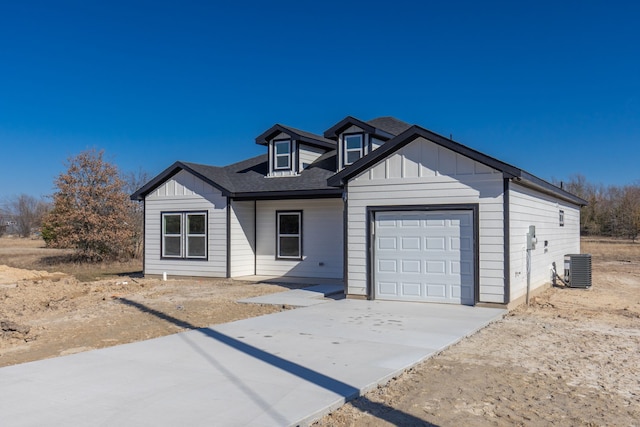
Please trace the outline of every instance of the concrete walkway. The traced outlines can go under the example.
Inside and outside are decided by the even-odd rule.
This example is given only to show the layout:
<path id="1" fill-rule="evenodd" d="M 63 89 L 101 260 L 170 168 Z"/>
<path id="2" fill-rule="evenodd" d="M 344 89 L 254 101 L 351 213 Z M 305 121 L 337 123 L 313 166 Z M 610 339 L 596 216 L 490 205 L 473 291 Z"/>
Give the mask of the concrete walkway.
<path id="1" fill-rule="evenodd" d="M 0 369 L 0 426 L 177 426 L 279 426 L 307 424 L 370 389 L 504 315 L 505 310 L 462 306 L 380 301 L 342 300 L 186 332 L 156 339 L 19 365 Z M 185 322 L 131 301 L 124 302 L 167 321 L 183 326 L 190 326 Z"/>

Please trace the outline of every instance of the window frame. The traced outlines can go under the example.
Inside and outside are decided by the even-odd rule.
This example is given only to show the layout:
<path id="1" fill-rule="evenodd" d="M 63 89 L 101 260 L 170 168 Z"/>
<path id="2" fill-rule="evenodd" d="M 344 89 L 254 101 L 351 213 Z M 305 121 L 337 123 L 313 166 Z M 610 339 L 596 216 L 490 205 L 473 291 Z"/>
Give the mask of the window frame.
<path id="1" fill-rule="evenodd" d="M 292 153 L 292 139 L 277 139 L 273 140 L 273 171 L 279 171 L 292 170 L 292 162 L 293 158 Z M 277 147 L 279 143 L 288 143 L 288 152 L 285 154 L 278 154 Z M 278 167 L 278 158 L 282 157 L 287 157 L 287 167 Z"/>
<path id="2" fill-rule="evenodd" d="M 275 235 L 276 239 L 275 246 L 276 251 L 275 256 L 276 260 L 285 260 L 289 261 L 296 260 L 303 260 L 303 210 L 286 210 L 280 211 L 279 209 L 276 213 L 276 226 Z M 280 231 L 280 218 L 284 215 L 294 215 L 298 217 L 298 234 L 282 234 Z M 281 237 L 298 237 L 298 256 L 293 256 L 281 255 L 280 241 Z"/>
<path id="3" fill-rule="evenodd" d="M 183 216 L 181 212 L 161 212 L 161 259 L 182 259 L 184 255 L 182 242 L 183 240 Z M 178 237 L 180 242 L 179 255 L 168 255 L 164 252 L 167 246 L 165 240 L 168 236 L 173 238 Z M 177 216 L 180 220 L 179 233 L 166 233 L 166 225 L 165 218 L 170 216 Z"/>
<path id="4" fill-rule="evenodd" d="M 161 212 L 161 221 L 160 258 L 168 260 L 208 260 L 208 241 L 209 237 L 208 220 L 208 211 L 196 210 L 198 211 L 165 211 Z M 189 255 L 189 237 L 204 237 L 204 255 Z M 165 237 L 180 237 L 180 255 L 167 255 L 165 252 L 166 246 Z M 189 233 L 189 217 L 193 216 L 204 216 L 204 233 Z M 175 233 L 167 234 L 166 229 L 165 217 L 170 216 L 180 216 L 180 234 Z"/>
<path id="5" fill-rule="evenodd" d="M 342 159 L 343 167 L 350 166 L 365 155 L 365 140 L 364 133 L 360 132 L 355 133 L 347 133 L 343 134 L 342 139 Z M 359 136 L 360 140 L 360 147 L 357 149 L 352 148 L 348 148 L 347 143 L 347 137 Z M 352 162 L 348 162 L 348 152 L 359 152 L 359 158 Z"/>
<path id="6" fill-rule="evenodd" d="M 559 210 L 559 225 L 560 227 L 564 227 L 565 223 L 565 214 L 564 210 Z"/>

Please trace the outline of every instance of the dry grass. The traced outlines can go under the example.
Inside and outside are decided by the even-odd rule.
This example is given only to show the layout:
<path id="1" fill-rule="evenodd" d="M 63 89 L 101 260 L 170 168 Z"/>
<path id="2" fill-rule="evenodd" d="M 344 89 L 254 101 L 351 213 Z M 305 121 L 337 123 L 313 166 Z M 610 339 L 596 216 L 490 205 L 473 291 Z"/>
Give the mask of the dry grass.
<path id="1" fill-rule="evenodd" d="M 640 243 L 627 240 L 588 237 L 590 238 L 581 238 L 581 252 L 591 254 L 594 261 L 600 261 L 604 262 L 611 261 L 640 262 Z"/>
<path id="2" fill-rule="evenodd" d="M 142 260 L 133 260 L 126 262 L 113 262 L 97 263 L 75 262 L 72 258 L 74 251 L 67 249 L 58 249 L 46 248 L 43 239 L 30 239 L 7 237 L 1 237 L 0 242 L 0 265 L 6 265 L 10 267 L 33 270 L 44 270 L 52 273 L 59 272 L 74 276 L 79 280 L 83 282 L 93 281 L 111 277 L 123 275 L 133 276 L 142 274 Z"/>

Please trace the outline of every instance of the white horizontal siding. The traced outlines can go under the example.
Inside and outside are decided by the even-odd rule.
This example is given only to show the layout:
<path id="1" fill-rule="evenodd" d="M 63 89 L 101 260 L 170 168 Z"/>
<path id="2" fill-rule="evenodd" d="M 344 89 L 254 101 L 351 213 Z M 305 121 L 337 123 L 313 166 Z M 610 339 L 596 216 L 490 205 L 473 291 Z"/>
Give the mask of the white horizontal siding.
<path id="1" fill-rule="evenodd" d="M 231 252 L 230 273 L 231 277 L 246 276 L 255 274 L 255 238 L 254 201 L 232 201 L 231 206 L 230 244 Z"/>
<path id="2" fill-rule="evenodd" d="M 256 274 L 270 276 L 343 278 L 343 202 L 339 199 L 314 200 L 257 201 L 257 208 Z M 276 211 L 285 211 L 287 210 L 301 210 L 303 226 L 302 234 L 303 254 L 303 260 L 276 260 Z"/>
<path id="3" fill-rule="evenodd" d="M 300 160 L 299 168 L 300 172 L 305 169 L 305 165 L 310 165 L 318 159 L 325 151 L 319 148 L 318 148 L 303 144 L 300 144 L 299 151 L 299 162 Z"/>
<path id="4" fill-rule="evenodd" d="M 349 182 L 348 187 L 348 294 L 366 295 L 367 269 L 366 208 L 374 206 L 446 205 L 479 204 L 479 256 L 480 302 L 504 302 L 504 262 L 504 258 L 503 197 L 503 185 L 502 174 L 479 163 L 441 147 L 423 138 L 419 138 L 378 163 Z"/>
<path id="5" fill-rule="evenodd" d="M 531 290 L 551 282 L 551 274 L 550 269 L 552 262 L 556 263 L 558 273 L 562 275 L 564 254 L 580 253 L 580 237 L 579 233 L 580 213 L 579 207 L 556 199 L 552 197 L 514 183 L 510 183 L 509 199 L 510 203 L 510 247 L 511 301 L 526 294 L 527 265 L 526 260 L 526 236 L 530 225 L 535 225 L 538 243 L 531 254 Z M 564 210 L 564 227 L 559 226 L 559 210 Z M 544 241 L 548 241 L 548 247 L 544 246 Z"/>
<path id="6" fill-rule="evenodd" d="M 226 197 L 222 196 L 221 192 L 193 175 L 185 171 L 181 171 L 147 196 L 145 200 L 145 261 L 144 270 L 145 274 L 159 274 L 195 276 L 226 277 Z M 175 212 L 196 211 L 206 211 L 208 215 L 208 260 L 161 259 L 161 212 Z"/>

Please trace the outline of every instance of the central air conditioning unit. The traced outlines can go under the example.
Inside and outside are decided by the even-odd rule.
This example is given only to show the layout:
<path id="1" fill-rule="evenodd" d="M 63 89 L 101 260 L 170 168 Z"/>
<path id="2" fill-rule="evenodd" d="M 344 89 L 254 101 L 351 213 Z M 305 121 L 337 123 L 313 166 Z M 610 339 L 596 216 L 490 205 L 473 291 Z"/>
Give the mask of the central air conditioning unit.
<path id="1" fill-rule="evenodd" d="M 585 289 L 591 287 L 592 283 L 591 254 L 567 254 L 564 258 L 564 274 L 565 282 L 569 287 L 576 288 L 583 288 Z"/>

